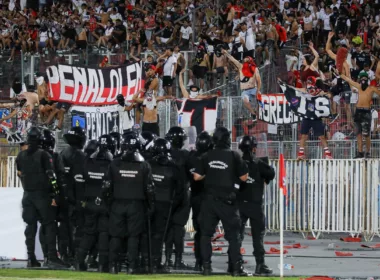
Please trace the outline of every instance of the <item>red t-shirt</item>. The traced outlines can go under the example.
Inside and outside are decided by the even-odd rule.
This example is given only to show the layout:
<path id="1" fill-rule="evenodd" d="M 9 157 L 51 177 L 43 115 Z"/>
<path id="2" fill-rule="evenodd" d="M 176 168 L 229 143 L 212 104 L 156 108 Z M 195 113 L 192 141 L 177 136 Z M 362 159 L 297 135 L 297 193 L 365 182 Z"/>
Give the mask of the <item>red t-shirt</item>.
<path id="1" fill-rule="evenodd" d="M 275 27 L 277 32 L 279 36 L 280 41 L 282 42 L 286 42 L 287 40 L 287 34 L 285 28 L 279 24 L 275 24 L 277 25 Z"/>

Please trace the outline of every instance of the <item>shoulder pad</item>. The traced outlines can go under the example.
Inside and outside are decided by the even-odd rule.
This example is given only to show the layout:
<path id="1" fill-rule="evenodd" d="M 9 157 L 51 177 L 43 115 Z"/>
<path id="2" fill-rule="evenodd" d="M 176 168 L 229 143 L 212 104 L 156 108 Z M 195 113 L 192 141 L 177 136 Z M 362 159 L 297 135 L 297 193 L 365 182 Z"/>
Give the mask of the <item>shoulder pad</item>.
<path id="1" fill-rule="evenodd" d="M 145 160 L 143 156 L 138 152 L 135 152 L 134 155 L 134 161 L 137 162 L 144 162 Z"/>

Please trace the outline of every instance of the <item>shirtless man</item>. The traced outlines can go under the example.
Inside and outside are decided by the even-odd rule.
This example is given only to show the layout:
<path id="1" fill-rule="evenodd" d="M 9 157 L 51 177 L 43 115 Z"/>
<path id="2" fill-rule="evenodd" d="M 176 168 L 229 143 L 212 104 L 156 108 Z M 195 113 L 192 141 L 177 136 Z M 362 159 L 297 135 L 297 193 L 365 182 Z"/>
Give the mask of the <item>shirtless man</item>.
<path id="1" fill-rule="evenodd" d="M 303 31 L 304 42 L 305 44 L 310 41 L 312 41 L 313 29 L 313 21 L 315 18 L 313 13 L 312 15 L 310 10 L 306 10 L 305 16 L 303 18 L 304 25 L 303 27 L 304 33 Z"/>
<path id="2" fill-rule="evenodd" d="M 338 78 L 337 81 L 337 86 L 335 91 L 335 95 L 339 94 L 344 98 L 345 104 L 345 109 L 347 117 L 347 121 L 349 121 L 353 127 L 354 125 L 350 121 L 352 118 L 352 114 L 351 110 L 350 103 L 352 92 L 350 87 L 348 83 Z M 337 62 L 337 56 L 331 49 L 331 39 L 334 37 L 335 33 L 333 32 L 329 32 L 328 37 L 328 41 L 327 39 L 325 50 L 326 48 L 326 52 L 330 57 L 330 58 Z M 341 70 L 341 74 L 345 75 L 346 77 L 351 78 L 350 69 L 350 68 L 347 62 L 347 58 L 348 50 L 346 56 L 347 57 L 342 57 L 343 62 L 343 66 Z M 334 89 L 332 93 L 334 94 Z M 344 47 L 339 47 L 342 48 Z M 338 52 L 339 54 L 339 49 Z"/>
<path id="3" fill-rule="evenodd" d="M 219 50 L 217 49 L 214 56 L 212 70 L 213 68 L 212 72 L 218 75 L 217 78 L 217 85 L 220 85 L 220 76 L 222 73 L 227 80 L 228 78 L 228 66 L 227 68 L 228 62 L 226 56 L 221 53 L 221 49 Z"/>
<path id="4" fill-rule="evenodd" d="M 271 24 L 271 20 L 268 19 L 265 26 L 265 35 L 266 39 L 263 45 L 265 54 L 265 61 L 264 65 L 268 65 L 271 63 L 269 53 L 269 49 L 272 48 L 273 50 L 273 55 L 277 45 L 278 35 L 276 28 Z"/>
<path id="5" fill-rule="evenodd" d="M 258 109 L 256 95 L 260 94 L 261 84 L 261 79 L 260 74 L 258 68 L 254 67 L 255 68 L 253 73 L 249 73 L 243 72 L 243 68 L 244 64 L 248 68 L 252 71 L 252 67 L 254 63 L 253 58 L 249 57 L 244 57 L 243 64 L 238 61 L 225 50 L 222 50 L 222 53 L 237 67 L 239 71 L 240 83 L 240 88 L 242 92 L 241 94 L 243 101 L 243 105 L 250 111 L 253 121 L 257 121 L 256 112 Z M 252 98 L 255 108 L 252 107 L 250 102 Z"/>
<path id="6" fill-rule="evenodd" d="M 157 107 L 157 103 L 166 99 L 170 99 L 173 97 L 169 96 L 166 96 L 156 97 L 153 91 L 151 90 L 147 90 L 143 98 L 139 98 L 138 95 L 140 92 L 135 93 L 132 100 L 135 102 L 142 104 L 143 112 L 143 120 L 142 131 L 149 131 L 158 136 L 160 135 L 159 132 L 158 118 Z"/>
<path id="7" fill-rule="evenodd" d="M 195 85 L 191 85 L 190 88 L 190 94 L 189 92 L 184 85 L 183 78 L 183 73 L 187 70 L 183 68 L 179 74 L 179 84 L 183 98 L 198 99 L 204 99 L 214 97 L 218 96 L 216 95 L 201 95 L 200 92 L 200 88 Z"/>
<path id="8" fill-rule="evenodd" d="M 37 76 L 35 78 L 37 85 L 37 93 L 39 101 L 39 113 L 42 121 L 49 116 L 50 112 L 54 109 L 54 102 L 50 101 L 49 100 L 48 91 L 48 87 L 43 76 Z"/>
<path id="9" fill-rule="evenodd" d="M 355 130 L 357 138 L 358 148 L 358 152 L 355 158 L 369 158 L 370 156 L 371 138 L 370 140 L 371 132 L 371 123 L 372 119 L 371 112 L 371 104 L 373 93 L 375 93 L 380 96 L 380 91 L 378 88 L 369 85 L 369 80 L 367 72 L 360 72 L 358 79 L 359 82 L 355 82 L 350 78 L 343 74 L 340 75 L 340 77 L 352 86 L 358 89 L 358 100 L 356 106 L 355 117 L 354 115 Z M 364 154 L 363 149 L 363 135 L 366 141 L 366 154 Z"/>

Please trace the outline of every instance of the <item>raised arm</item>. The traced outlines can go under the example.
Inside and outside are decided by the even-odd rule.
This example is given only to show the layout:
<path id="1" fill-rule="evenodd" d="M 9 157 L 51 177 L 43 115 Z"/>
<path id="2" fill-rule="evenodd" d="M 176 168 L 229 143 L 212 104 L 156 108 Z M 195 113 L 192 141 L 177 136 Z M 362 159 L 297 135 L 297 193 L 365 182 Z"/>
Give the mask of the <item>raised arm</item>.
<path id="1" fill-rule="evenodd" d="M 139 92 L 136 92 L 133 96 L 132 100 L 135 102 L 139 103 L 143 103 L 144 100 L 140 98 L 138 98 L 138 96 L 141 91 L 137 91 Z"/>
<path id="2" fill-rule="evenodd" d="M 228 59 L 240 70 L 242 69 L 242 64 L 238 61 L 231 55 L 227 52 L 229 51 L 223 49 L 222 51 L 223 55 L 224 53 Z"/>
<path id="3" fill-rule="evenodd" d="M 358 89 L 360 89 L 361 88 L 359 83 L 355 82 L 351 79 L 345 75 L 343 74 L 341 74 L 340 77 L 348 83 L 349 83 L 349 85 Z"/>
<path id="4" fill-rule="evenodd" d="M 333 53 L 331 49 L 331 41 L 332 37 L 336 34 L 333 32 L 329 32 L 328 37 L 328 39 L 326 43 L 326 48 L 325 46 L 327 54 L 333 59 L 336 60 L 336 54 Z"/>
<path id="5" fill-rule="evenodd" d="M 179 74 L 179 84 L 182 95 L 185 98 L 189 98 L 189 93 L 184 85 L 183 78 L 183 73 L 187 70 L 184 68 Z"/>
<path id="6" fill-rule="evenodd" d="M 318 52 L 314 49 L 313 44 L 312 42 L 309 42 L 309 47 L 313 54 L 315 58 L 314 59 L 312 63 L 312 65 L 316 68 L 318 68 L 318 64 L 319 56 Z"/>

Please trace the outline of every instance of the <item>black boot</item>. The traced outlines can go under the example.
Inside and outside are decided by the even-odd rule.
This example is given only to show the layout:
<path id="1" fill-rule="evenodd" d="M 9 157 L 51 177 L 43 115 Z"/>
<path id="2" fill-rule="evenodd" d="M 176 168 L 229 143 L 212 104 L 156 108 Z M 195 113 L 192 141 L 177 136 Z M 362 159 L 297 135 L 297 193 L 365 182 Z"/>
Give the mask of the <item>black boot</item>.
<path id="1" fill-rule="evenodd" d="M 97 269 L 99 267 L 99 263 L 96 260 L 96 256 L 93 256 L 89 255 L 87 262 L 88 268 L 93 269 Z"/>
<path id="2" fill-rule="evenodd" d="M 202 262 L 199 260 L 197 260 L 194 267 L 194 271 L 198 271 L 199 272 L 203 271 L 203 269 Z"/>
<path id="3" fill-rule="evenodd" d="M 264 274 L 265 275 L 272 274 L 273 272 L 273 270 L 266 265 L 264 259 L 265 258 L 256 258 L 256 264 L 255 275 L 260 275 Z"/>
<path id="4" fill-rule="evenodd" d="M 119 272 L 119 270 L 117 262 L 114 262 L 113 264 L 112 262 L 109 268 L 109 272 L 112 274 L 118 274 Z"/>
<path id="5" fill-rule="evenodd" d="M 78 271 L 87 271 L 87 265 L 83 262 L 77 262 L 75 265 L 75 270 Z"/>
<path id="6" fill-rule="evenodd" d="M 137 262 L 135 261 L 130 261 L 129 266 L 127 270 L 127 274 L 136 274 L 137 272 Z"/>
<path id="7" fill-rule="evenodd" d="M 31 256 L 33 257 L 28 258 L 27 264 L 27 268 L 37 268 L 41 267 L 41 266 L 40 262 L 38 262 L 35 256 Z"/>
<path id="8" fill-rule="evenodd" d="M 180 255 L 176 255 L 174 267 L 175 270 L 188 270 L 189 268 L 189 266 L 185 263 L 184 262 L 182 258 L 182 254 Z"/>
<path id="9" fill-rule="evenodd" d="M 173 267 L 174 265 L 173 261 L 172 260 L 172 254 L 166 254 L 166 257 L 164 265 L 166 267 Z"/>
<path id="10" fill-rule="evenodd" d="M 109 271 L 109 265 L 107 264 L 99 264 L 97 271 L 101 273 L 108 273 Z"/>
<path id="11" fill-rule="evenodd" d="M 67 264 L 75 266 L 76 263 L 75 258 L 66 254 L 64 255 L 62 255 L 61 258 L 62 261 Z"/>
<path id="12" fill-rule="evenodd" d="M 228 266 L 227 273 L 232 274 L 233 272 L 233 266 L 232 262 L 228 261 Z"/>
<path id="13" fill-rule="evenodd" d="M 163 274 L 171 272 L 169 271 L 171 270 L 167 267 L 161 264 L 161 260 L 159 259 L 155 259 L 154 258 L 153 263 L 152 273 L 155 274 L 163 273 Z"/>
<path id="14" fill-rule="evenodd" d="M 143 274 L 147 274 L 151 273 L 150 270 L 149 258 L 142 258 L 141 261 L 140 268 L 140 272 Z"/>
<path id="15" fill-rule="evenodd" d="M 42 265 L 43 267 L 47 267 L 48 262 L 48 258 L 46 257 L 44 257 L 44 260 Z"/>
<path id="16" fill-rule="evenodd" d="M 233 270 L 232 275 L 234 277 L 244 277 L 251 276 L 249 272 L 245 270 L 240 260 L 233 266 Z"/>
<path id="17" fill-rule="evenodd" d="M 355 155 L 354 159 L 364 158 L 364 152 L 358 152 L 356 156 Z"/>
<path id="18" fill-rule="evenodd" d="M 70 266 L 62 261 L 62 260 L 57 257 L 49 257 L 48 260 L 47 267 L 51 269 L 62 269 L 69 268 Z"/>
<path id="19" fill-rule="evenodd" d="M 211 263 L 204 262 L 203 265 L 203 275 L 206 276 L 210 276 L 212 273 Z"/>

